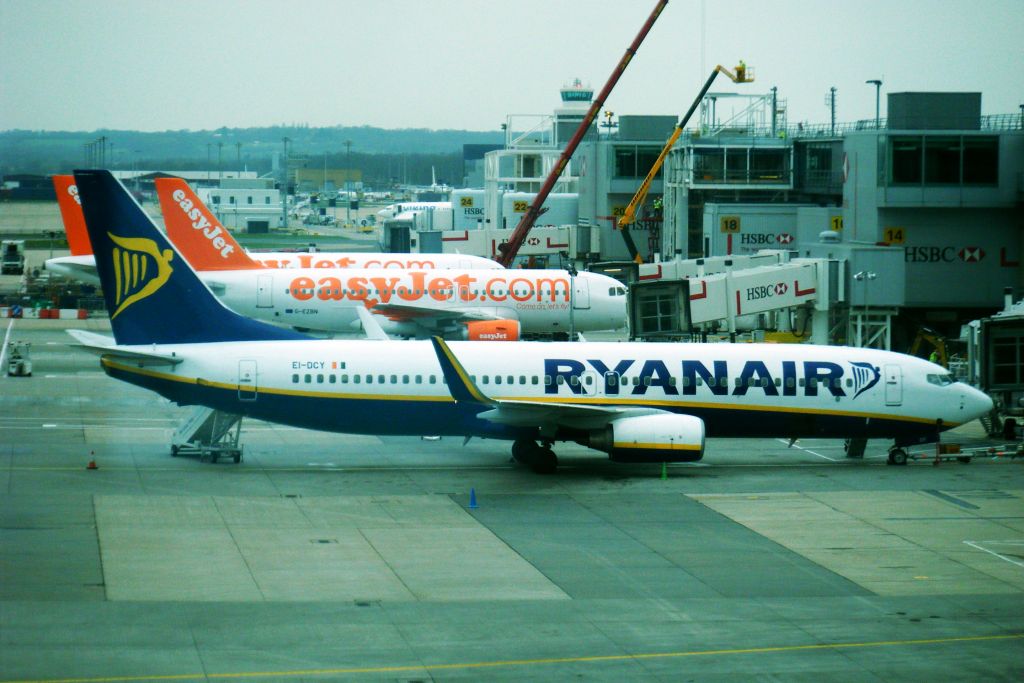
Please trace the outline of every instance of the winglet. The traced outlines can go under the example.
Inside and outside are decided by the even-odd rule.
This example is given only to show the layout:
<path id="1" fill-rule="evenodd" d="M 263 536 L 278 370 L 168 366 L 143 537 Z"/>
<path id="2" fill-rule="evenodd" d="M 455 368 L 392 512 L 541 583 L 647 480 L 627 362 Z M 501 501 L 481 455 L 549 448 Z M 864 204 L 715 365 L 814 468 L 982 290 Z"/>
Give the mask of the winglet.
<path id="1" fill-rule="evenodd" d="M 356 312 L 367 338 L 374 340 L 386 340 L 390 339 L 377 320 L 373 319 L 373 314 L 364 306 L 360 305 L 355 307 Z"/>
<path id="2" fill-rule="evenodd" d="M 443 339 L 435 335 L 431 341 L 445 377 L 449 391 L 456 402 L 462 402 L 493 406 L 495 402 L 482 393 L 472 380 L 469 375 Z"/>
<path id="3" fill-rule="evenodd" d="M 55 188 L 58 204 L 68 241 L 69 248 L 72 256 L 80 256 L 89 255 L 93 253 L 86 227 L 77 187 L 73 175 L 53 175 L 52 180 Z"/>
<path id="4" fill-rule="evenodd" d="M 189 263 L 198 271 L 237 270 L 263 268 L 261 264 L 250 257 L 210 210 L 195 194 L 185 180 L 175 177 L 155 178 L 155 185 L 164 219 L 167 235 Z"/>

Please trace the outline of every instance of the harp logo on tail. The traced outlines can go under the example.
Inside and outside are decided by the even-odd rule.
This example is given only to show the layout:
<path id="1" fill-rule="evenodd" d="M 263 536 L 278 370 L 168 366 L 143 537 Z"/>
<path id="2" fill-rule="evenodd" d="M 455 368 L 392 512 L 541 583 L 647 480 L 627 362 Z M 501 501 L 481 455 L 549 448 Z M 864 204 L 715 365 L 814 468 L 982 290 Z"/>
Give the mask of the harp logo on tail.
<path id="1" fill-rule="evenodd" d="M 170 249 L 165 249 L 161 254 L 155 241 L 144 238 L 126 238 L 117 236 L 107 232 L 108 236 L 116 246 L 112 250 L 115 290 L 114 298 L 116 309 L 111 316 L 111 321 L 131 305 L 150 296 L 160 289 L 168 280 L 173 270 L 169 264 L 175 253 Z"/>

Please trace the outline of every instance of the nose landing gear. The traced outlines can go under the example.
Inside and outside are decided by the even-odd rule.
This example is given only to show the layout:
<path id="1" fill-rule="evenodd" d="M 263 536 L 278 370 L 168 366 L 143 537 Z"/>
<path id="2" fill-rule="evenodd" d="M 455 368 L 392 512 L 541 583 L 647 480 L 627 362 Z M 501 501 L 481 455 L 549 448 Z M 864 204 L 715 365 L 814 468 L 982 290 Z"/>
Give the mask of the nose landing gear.
<path id="1" fill-rule="evenodd" d="M 902 447 L 893 446 L 889 451 L 887 462 L 888 465 L 903 466 L 907 465 L 908 455 L 907 453 Z"/>

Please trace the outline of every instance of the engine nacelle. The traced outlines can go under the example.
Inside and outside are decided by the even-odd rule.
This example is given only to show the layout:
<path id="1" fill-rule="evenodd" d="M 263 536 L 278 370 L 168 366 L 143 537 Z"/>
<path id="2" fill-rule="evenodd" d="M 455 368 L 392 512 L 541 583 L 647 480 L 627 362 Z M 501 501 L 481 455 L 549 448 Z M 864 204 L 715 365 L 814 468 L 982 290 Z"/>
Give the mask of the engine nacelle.
<path id="1" fill-rule="evenodd" d="M 465 323 L 464 339 L 474 341 L 518 341 L 520 336 L 520 323 L 515 320 L 498 320 L 494 321 L 480 321 Z"/>
<path id="2" fill-rule="evenodd" d="M 635 463 L 682 462 L 698 461 L 702 458 L 705 444 L 705 432 L 703 420 L 689 415 L 656 414 L 621 418 L 612 421 L 601 431 L 591 434 L 587 445 L 591 447 L 608 453 L 611 461 Z"/>

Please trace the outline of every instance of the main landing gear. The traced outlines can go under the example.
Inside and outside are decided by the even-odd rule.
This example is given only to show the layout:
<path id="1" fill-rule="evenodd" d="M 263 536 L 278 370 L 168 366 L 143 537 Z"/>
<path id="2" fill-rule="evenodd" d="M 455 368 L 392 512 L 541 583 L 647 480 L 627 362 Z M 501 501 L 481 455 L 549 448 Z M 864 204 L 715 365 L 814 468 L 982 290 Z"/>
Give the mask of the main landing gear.
<path id="1" fill-rule="evenodd" d="M 887 461 L 887 464 L 898 466 L 906 466 L 908 459 L 908 454 L 902 447 L 894 446 L 890 448 Z"/>
<path id="2" fill-rule="evenodd" d="M 557 458 L 551 447 L 551 442 L 546 441 L 539 444 L 531 439 L 517 439 L 512 446 L 512 456 L 518 462 L 527 466 L 534 472 L 538 474 L 551 474 L 555 472 L 558 463 Z"/>

